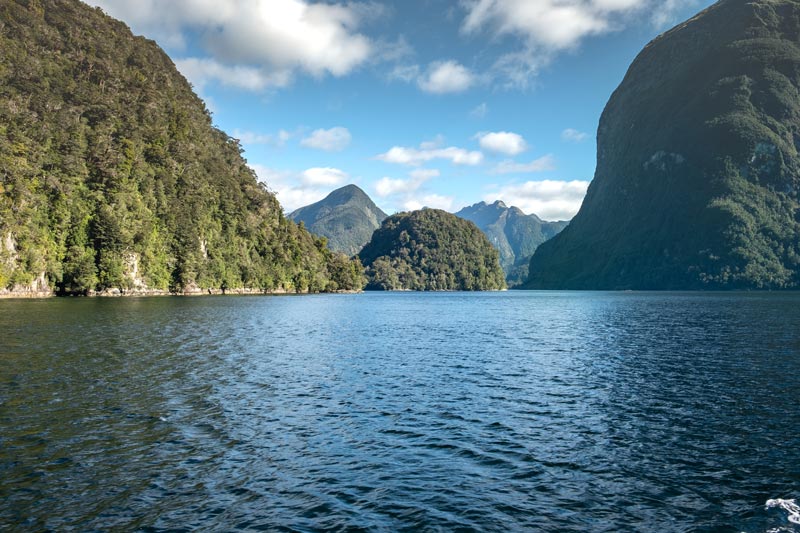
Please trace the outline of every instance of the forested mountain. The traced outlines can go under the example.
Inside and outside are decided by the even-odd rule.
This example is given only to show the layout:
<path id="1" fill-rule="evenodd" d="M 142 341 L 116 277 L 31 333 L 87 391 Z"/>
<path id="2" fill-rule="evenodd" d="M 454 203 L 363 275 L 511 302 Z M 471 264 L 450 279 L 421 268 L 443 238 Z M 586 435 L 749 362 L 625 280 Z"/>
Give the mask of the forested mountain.
<path id="1" fill-rule="evenodd" d="M 738 288 L 779 289 L 800 287 L 800 155 L 800 3 L 796 0 L 722 0 L 687 22 L 658 37 L 639 54 L 606 107 L 599 124 L 597 172 L 580 211 L 563 233 L 539 247 L 531 261 L 529 288 L 614 289 L 665 289 Z"/>
<path id="2" fill-rule="evenodd" d="M 370 239 L 373 233 L 387 216 L 369 197 L 364 191 L 357 186 L 351 184 L 334 191 L 321 201 L 298 209 L 290 214 L 289 218 L 297 222 L 303 222 L 306 228 L 314 234 L 326 237 L 329 249 L 351 256 L 355 256 Z"/>
<path id="3" fill-rule="evenodd" d="M 493 246 L 498 249 L 501 265 L 506 275 L 508 286 L 518 285 L 527 278 L 530 259 L 539 245 L 556 235 L 567 225 L 567 221 L 548 222 L 542 220 L 534 214 L 527 215 L 516 207 L 508 207 L 500 200 L 490 204 L 482 202 L 464 208 L 455 214 L 461 218 L 472 221 L 486 234 Z"/>
<path id="4" fill-rule="evenodd" d="M 495 290 L 505 288 L 504 275 L 499 263 L 497 251 L 475 224 L 444 211 L 433 209 L 425 209 L 418 211 L 400 213 L 387 218 L 358 255 L 365 267 L 368 280 L 367 290 L 469 290 Z"/>
<path id="5" fill-rule="evenodd" d="M 237 142 L 213 126 L 207 109 L 164 52 L 152 41 L 132 35 L 127 26 L 76 0 L 5 0 L 0 3 L 0 290 L 32 290 L 83 293 L 110 289 L 190 291 L 243 288 L 298 291 L 361 287 L 361 267 L 328 251 L 322 242 L 284 217 L 278 202 L 247 166 Z"/>

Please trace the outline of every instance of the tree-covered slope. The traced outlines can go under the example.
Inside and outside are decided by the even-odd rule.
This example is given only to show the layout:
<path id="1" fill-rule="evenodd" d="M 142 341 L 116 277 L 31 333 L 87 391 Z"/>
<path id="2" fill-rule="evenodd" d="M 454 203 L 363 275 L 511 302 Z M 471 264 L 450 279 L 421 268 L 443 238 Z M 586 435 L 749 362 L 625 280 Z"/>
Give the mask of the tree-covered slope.
<path id="1" fill-rule="evenodd" d="M 500 200 L 490 204 L 482 202 L 464 208 L 455 214 L 459 217 L 473 222 L 486 234 L 493 246 L 498 249 L 501 266 L 506 274 L 506 280 L 509 286 L 518 285 L 527 278 L 530 259 L 537 247 L 560 232 L 569 223 L 564 221 L 550 222 L 544 221 L 534 214 L 526 215 L 518 207 L 508 207 Z"/>
<path id="2" fill-rule="evenodd" d="M 303 222 L 306 228 L 314 234 L 326 237 L 329 249 L 351 256 L 355 256 L 370 239 L 373 233 L 387 216 L 370 198 L 364 191 L 355 185 L 348 185 L 332 192 L 323 200 L 296 210 L 288 216 L 296 222 Z"/>
<path id="3" fill-rule="evenodd" d="M 279 204 L 246 165 L 237 142 L 213 126 L 207 110 L 164 52 L 153 42 L 133 35 L 125 25 L 76 0 L 7 0 L 0 3 L 0 290 L 55 290 L 67 294 L 114 288 L 192 291 L 209 288 L 251 288 L 267 290 L 319 290 L 356 287 L 360 282 L 359 267 L 327 251 L 322 242 L 283 217 Z"/>
<path id="4" fill-rule="evenodd" d="M 800 226 L 798 218 L 800 175 L 800 3 L 796 0 L 722 0 L 687 22 L 657 38 L 640 53 L 606 107 L 599 124 L 597 171 L 581 210 L 564 232 L 540 247 L 531 261 L 528 288 L 658 289 L 707 288 L 797 288 L 800 283 Z"/>
<path id="5" fill-rule="evenodd" d="M 504 275 L 499 263 L 498 253 L 478 227 L 473 223 L 441 210 L 425 209 L 418 211 L 400 213 L 387 218 L 358 255 L 366 268 L 369 290 L 495 290 L 505 288 Z"/>

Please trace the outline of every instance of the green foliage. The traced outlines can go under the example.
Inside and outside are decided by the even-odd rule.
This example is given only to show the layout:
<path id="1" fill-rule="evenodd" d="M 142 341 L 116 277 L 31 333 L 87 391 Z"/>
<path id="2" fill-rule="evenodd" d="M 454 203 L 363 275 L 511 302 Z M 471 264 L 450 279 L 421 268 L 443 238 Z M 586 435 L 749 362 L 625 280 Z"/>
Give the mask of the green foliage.
<path id="1" fill-rule="evenodd" d="M 472 221 L 486 234 L 493 246 L 498 249 L 501 266 L 506 274 L 506 282 L 511 287 L 518 285 L 527 278 L 529 261 L 538 246 L 556 235 L 566 226 L 568 222 L 547 222 L 540 219 L 534 214 L 526 215 L 516 207 L 509 208 L 502 201 L 497 201 L 490 205 L 482 202 L 464 208 L 455 215 Z"/>
<path id="2" fill-rule="evenodd" d="M 797 152 L 800 145 L 800 3 L 790 0 L 721 1 L 690 21 L 657 38 L 640 53 L 606 107 L 599 124 L 597 172 L 580 212 L 562 233 L 539 248 L 531 261 L 528 287 L 587 289 L 795 289 L 800 287 L 800 157 Z"/>
<path id="3" fill-rule="evenodd" d="M 296 222 L 303 223 L 308 230 L 317 235 L 325 237 L 329 249 L 351 256 L 356 255 L 370 239 L 373 233 L 387 216 L 360 188 L 354 185 L 348 185 L 330 193 L 326 198 L 316 203 L 298 209 L 288 216 Z"/>
<path id="4" fill-rule="evenodd" d="M 396 214 L 386 219 L 359 255 L 366 268 L 368 290 L 495 290 L 505 288 L 504 276 L 499 264 L 498 253 L 475 224 L 440 210 L 425 209 L 420 211 Z"/>
<path id="5" fill-rule="evenodd" d="M 322 251 L 316 238 L 285 218 L 277 201 L 247 166 L 238 142 L 212 126 L 209 113 L 166 55 L 152 41 L 133 36 L 125 25 L 76 0 L 6 1 L 0 8 L 0 236 L 10 236 L 17 248 L 16 256 L 0 258 L 2 287 L 31 284 L 42 272 L 59 293 L 83 293 L 110 288 L 176 290 L 255 288 L 266 290 L 317 291 L 340 286 L 359 289 L 358 265 Z"/>

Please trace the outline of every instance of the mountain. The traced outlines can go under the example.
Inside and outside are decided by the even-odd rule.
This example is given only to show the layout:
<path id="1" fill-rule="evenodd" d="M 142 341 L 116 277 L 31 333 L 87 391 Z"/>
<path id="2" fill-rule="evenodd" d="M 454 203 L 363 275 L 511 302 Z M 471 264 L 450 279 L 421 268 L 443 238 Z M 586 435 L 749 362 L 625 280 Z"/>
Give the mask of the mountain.
<path id="1" fill-rule="evenodd" d="M 569 223 L 565 221 L 553 222 L 543 221 L 534 214 L 526 215 L 517 207 L 508 207 L 500 200 L 490 204 L 482 202 L 464 208 L 455 214 L 459 217 L 473 222 L 486 234 L 492 244 L 498 249 L 501 266 L 506 274 L 506 279 L 510 286 L 518 284 L 527 278 L 529 261 L 531 257 L 539 245 L 556 235 Z"/>
<path id="2" fill-rule="evenodd" d="M 597 171 L 580 211 L 564 231 L 538 248 L 531 262 L 528 288 L 583 289 L 782 289 L 800 287 L 800 155 L 800 3 L 796 0 L 723 0 L 654 40 L 639 54 L 605 108 L 599 123 Z"/>
<path id="3" fill-rule="evenodd" d="M 0 292 L 88 293 L 95 291 L 167 291 L 192 292 L 236 289 L 306 291 L 361 288 L 361 266 L 326 250 L 322 242 L 284 217 L 278 202 L 245 163 L 239 143 L 213 126 L 207 109 L 165 53 L 154 42 L 133 35 L 124 24 L 77 0 L 6 0 L 0 9 L 0 264 Z"/>
<path id="4" fill-rule="evenodd" d="M 490 244 L 487 238 L 473 223 L 441 210 L 425 209 L 419 211 L 400 213 L 387 218 L 358 255 L 366 268 L 368 290 L 495 290 L 505 288 L 504 275 L 499 263 L 497 250 Z"/>
<path id="5" fill-rule="evenodd" d="M 306 228 L 314 234 L 326 237 L 328 246 L 331 250 L 353 256 L 369 241 L 373 233 L 387 216 L 370 198 L 364 191 L 355 185 L 348 185 L 332 192 L 323 200 L 296 210 L 290 214 L 289 218 L 296 222 L 303 222 Z"/>

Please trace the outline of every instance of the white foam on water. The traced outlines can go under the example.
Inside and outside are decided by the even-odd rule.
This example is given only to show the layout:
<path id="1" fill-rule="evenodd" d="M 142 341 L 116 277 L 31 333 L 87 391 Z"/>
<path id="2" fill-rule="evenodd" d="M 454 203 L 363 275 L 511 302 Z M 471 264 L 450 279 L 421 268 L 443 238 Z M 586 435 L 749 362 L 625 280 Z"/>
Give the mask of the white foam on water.
<path id="1" fill-rule="evenodd" d="M 766 502 L 765 509 L 775 508 L 782 509 L 788 513 L 788 521 L 791 523 L 800 525 L 800 506 L 795 499 L 771 499 Z"/>

